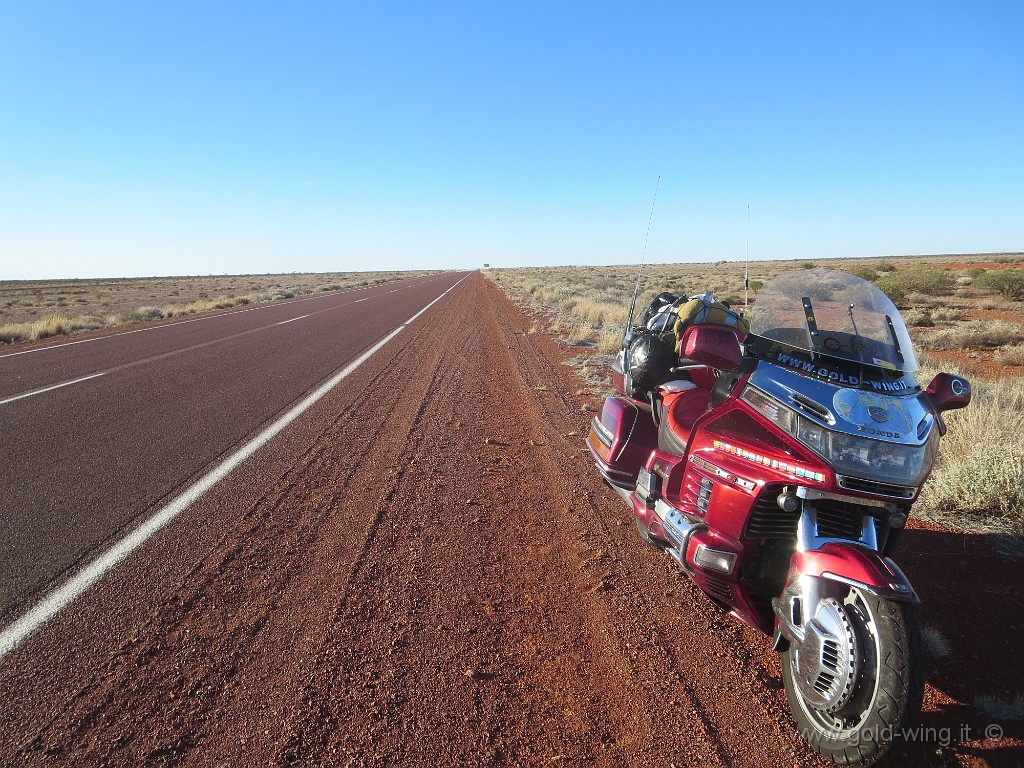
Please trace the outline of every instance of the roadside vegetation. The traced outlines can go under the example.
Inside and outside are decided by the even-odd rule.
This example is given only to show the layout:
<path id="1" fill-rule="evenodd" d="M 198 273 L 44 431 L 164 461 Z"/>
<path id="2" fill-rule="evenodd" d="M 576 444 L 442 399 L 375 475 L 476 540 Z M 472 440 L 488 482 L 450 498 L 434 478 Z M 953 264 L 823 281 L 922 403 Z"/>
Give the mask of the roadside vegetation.
<path id="1" fill-rule="evenodd" d="M 47 281 L 0 281 L 0 345 L 42 339 L 83 331 L 184 316 L 282 300 L 317 293 L 371 286 L 422 275 L 429 272 L 368 272 L 358 273 L 298 274 Z"/>
<path id="2" fill-rule="evenodd" d="M 945 414 L 948 429 L 935 469 L 914 509 L 916 515 L 952 527 L 1013 537 L 1012 549 L 1019 549 L 1024 532 L 1024 377 L 1024 321 L 1024 255 L 962 257 L 760 262 L 750 263 L 750 310 L 756 311 L 757 290 L 771 278 L 789 270 L 817 267 L 845 270 L 876 283 L 892 298 L 906 318 L 923 364 L 918 378 L 926 385 L 938 370 L 954 371 L 971 379 L 975 391 L 969 408 Z M 634 266 L 491 270 L 486 275 L 535 317 L 533 332 L 547 332 L 581 352 L 571 361 L 594 393 L 608 393 L 608 368 L 622 338 L 638 267 Z M 661 291 L 695 294 L 710 289 L 737 308 L 743 308 L 743 262 L 646 266 L 638 306 L 639 310 Z"/>
<path id="3" fill-rule="evenodd" d="M 938 461 L 914 508 L 915 515 L 958 529 L 980 530 L 1019 537 L 1024 536 L 1024 395 L 1024 378 L 1006 377 L 993 380 L 979 379 L 954 366 L 942 364 L 922 354 L 922 366 L 918 373 L 918 380 L 925 385 L 941 370 L 965 376 L 972 381 L 973 392 L 971 405 L 964 409 L 948 412 L 943 416 L 948 428 L 941 444 Z"/>

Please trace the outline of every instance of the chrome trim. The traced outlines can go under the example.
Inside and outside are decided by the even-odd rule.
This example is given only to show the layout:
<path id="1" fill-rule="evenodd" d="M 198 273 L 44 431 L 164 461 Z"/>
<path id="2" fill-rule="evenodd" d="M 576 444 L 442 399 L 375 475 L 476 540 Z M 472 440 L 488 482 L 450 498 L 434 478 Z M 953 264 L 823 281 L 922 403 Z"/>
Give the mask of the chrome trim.
<path id="1" fill-rule="evenodd" d="M 875 496 L 908 500 L 914 497 L 918 489 L 914 487 L 868 480 L 851 476 L 836 474 L 837 485 L 845 489 Z M 895 489 L 899 489 L 902 493 L 882 493 L 854 486 L 849 483 L 861 483 Z M 869 500 L 860 499 L 861 503 L 873 503 Z"/>
<path id="2" fill-rule="evenodd" d="M 670 545 L 667 550 L 670 554 L 686 572 L 690 573 L 694 570 L 686 561 L 686 551 L 690 539 L 695 532 L 708 530 L 708 526 L 698 519 L 692 519 L 659 498 L 655 503 L 654 510 L 663 524 L 665 535 Z"/>
<path id="3" fill-rule="evenodd" d="M 885 507 L 890 513 L 902 509 L 899 505 L 888 503 L 879 499 L 868 499 L 842 494 L 833 493 L 803 486 L 796 487 L 795 495 L 806 501 L 812 501 L 820 499 L 825 499 L 865 506 Z"/>
<path id="4" fill-rule="evenodd" d="M 601 463 L 595 462 L 595 465 L 604 479 L 611 485 L 617 488 L 621 487 L 627 489 L 630 493 L 635 487 L 635 482 L 632 478 L 630 473 L 626 471 L 603 467 Z M 612 475 L 619 475 L 624 479 L 618 479 Z"/>
<path id="5" fill-rule="evenodd" d="M 867 515 L 862 516 L 862 529 L 860 538 L 856 541 L 844 538 L 826 537 L 819 536 L 818 529 L 817 512 L 812 503 L 805 499 L 802 512 L 798 522 L 796 548 L 798 552 L 804 552 L 817 550 L 827 543 L 835 543 L 858 544 L 878 552 L 878 545 L 877 534 L 874 517 Z"/>

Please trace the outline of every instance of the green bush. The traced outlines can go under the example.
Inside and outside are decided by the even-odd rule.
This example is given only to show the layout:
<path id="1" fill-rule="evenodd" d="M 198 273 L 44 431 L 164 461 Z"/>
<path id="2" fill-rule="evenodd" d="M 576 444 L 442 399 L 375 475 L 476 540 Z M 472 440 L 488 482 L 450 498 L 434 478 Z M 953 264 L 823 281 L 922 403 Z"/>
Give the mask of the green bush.
<path id="1" fill-rule="evenodd" d="M 888 273 L 897 271 L 897 268 L 892 264 L 888 262 L 880 262 L 877 267 L 877 271 L 880 273 Z"/>
<path id="2" fill-rule="evenodd" d="M 974 280 L 973 285 L 996 292 L 1008 299 L 1016 301 L 1024 300 L 1024 270 L 1007 269 L 987 271 L 980 275 Z"/>
<path id="3" fill-rule="evenodd" d="M 895 283 L 883 277 L 875 282 L 878 287 L 885 293 L 894 304 L 901 305 L 907 296 L 905 290 Z"/>
<path id="4" fill-rule="evenodd" d="M 892 298 L 893 292 L 901 291 L 904 296 L 908 293 L 913 292 L 933 296 L 945 296 L 951 294 L 955 286 L 955 277 L 947 270 L 942 270 L 929 265 L 919 265 L 884 275 L 877 280 L 878 286 Z"/>
<path id="5" fill-rule="evenodd" d="M 847 272 L 868 281 L 873 282 L 878 279 L 878 273 L 869 267 L 861 266 L 857 266 L 846 269 Z"/>

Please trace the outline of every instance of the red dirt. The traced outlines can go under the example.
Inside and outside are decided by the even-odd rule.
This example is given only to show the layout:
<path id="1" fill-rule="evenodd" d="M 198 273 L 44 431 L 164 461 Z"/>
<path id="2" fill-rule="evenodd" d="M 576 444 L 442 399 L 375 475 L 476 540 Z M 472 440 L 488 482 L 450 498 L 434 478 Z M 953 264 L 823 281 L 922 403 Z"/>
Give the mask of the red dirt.
<path id="1" fill-rule="evenodd" d="M 351 391 L 331 395 L 277 451 L 288 457 L 285 470 L 240 472 L 188 516 L 202 545 L 180 543 L 188 532 L 170 532 L 166 566 L 113 575 L 135 589 L 121 615 L 112 610 L 114 583 L 64 620 L 78 643 L 34 641 L 38 653 L 13 673 L 0 665 L 0 763 L 34 765 L 541 765 L 820 766 L 795 733 L 782 692 L 778 662 L 767 638 L 725 616 L 658 553 L 640 544 L 625 506 L 599 482 L 583 441 L 593 403 L 579 400 L 580 382 L 550 339 L 527 333 L 530 322 L 496 287 L 475 275 L 395 342 L 401 348 L 387 364 L 371 363 L 351 378 Z M 924 620 L 942 629 L 955 655 L 937 664 L 926 697 L 924 726 L 954 729 L 948 747 L 925 738 L 898 765 L 1018 765 L 1024 757 L 1024 739 L 958 739 L 962 722 L 978 737 L 987 722 L 970 707 L 974 696 L 1024 691 L 1021 663 L 1012 660 L 1022 599 L 1017 565 L 996 555 L 989 540 L 916 525 L 898 558 L 925 599 Z"/>

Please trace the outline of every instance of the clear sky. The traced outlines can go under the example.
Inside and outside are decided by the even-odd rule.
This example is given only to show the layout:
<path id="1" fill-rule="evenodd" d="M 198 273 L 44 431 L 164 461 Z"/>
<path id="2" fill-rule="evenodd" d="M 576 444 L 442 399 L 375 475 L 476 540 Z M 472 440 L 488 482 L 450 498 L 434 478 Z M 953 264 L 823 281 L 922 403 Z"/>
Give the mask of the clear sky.
<path id="1" fill-rule="evenodd" d="M 1024 250 L 1024 2 L 906 2 L 445 2 L 140 2 L 13 0 L 0 13 L 0 279 L 424 268 L 639 262 L 656 179 L 661 179 L 647 259 L 661 262 L 743 259 L 748 203 L 752 259 Z"/>

